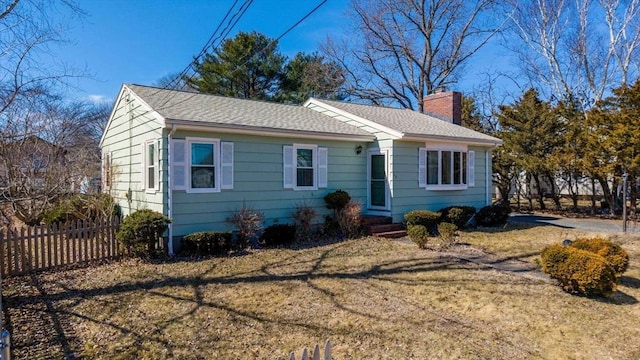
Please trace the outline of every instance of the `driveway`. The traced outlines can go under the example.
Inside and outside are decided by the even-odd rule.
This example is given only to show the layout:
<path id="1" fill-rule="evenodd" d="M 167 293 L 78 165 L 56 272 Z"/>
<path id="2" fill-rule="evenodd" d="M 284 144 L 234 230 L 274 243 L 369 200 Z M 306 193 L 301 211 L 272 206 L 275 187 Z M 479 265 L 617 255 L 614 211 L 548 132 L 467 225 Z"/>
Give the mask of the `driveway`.
<path id="1" fill-rule="evenodd" d="M 593 232 L 609 233 L 614 234 L 622 233 L 623 227 L 622 220 L 592 219 L 593 218 L 567 218 L 544 214 L 519 214 L 513 213 L 510 217 L 509 221 L 513 223 L 526 223 L 560 227 L 570 229 L 575 229 Z M 640 234 L 640 224 L 634 221 L 627 221 L 627 233 L 634 234 Z"/>

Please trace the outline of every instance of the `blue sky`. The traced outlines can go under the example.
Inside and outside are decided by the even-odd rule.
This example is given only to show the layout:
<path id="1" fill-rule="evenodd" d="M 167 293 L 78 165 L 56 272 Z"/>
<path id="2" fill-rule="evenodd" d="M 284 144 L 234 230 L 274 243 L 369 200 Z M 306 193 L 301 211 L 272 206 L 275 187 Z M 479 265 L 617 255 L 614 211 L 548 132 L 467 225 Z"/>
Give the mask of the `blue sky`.
<path id="1" fill-rule="evenodd" d="M 152 85 L 164 76 L 177 73 L 186 67 L 207 41 L 234 1 L 230 0 L 78 0 L 78 5 L 87 13 L 87 17 L 70 23 L 71 29 L 63 35 L 70 43 L 55 50 L 59 59 L 76 68 L 85 69 L 91 76 L 73 80 L 74 89 L 69 94 L 70 99 L 79 100 L 112 101 L 117 94 L 122 83 Z M 239 31 L 257 31 L 273 38 L 277 37 L 316 6 L 321 0 L 255 0 L 228 37 L 232 37 Z M 317 11 L 282 39 L 279 44 L 280 51 L 291 57 L 300 50 L 308 53 L 317 50 L 318 44 L 330 34 L 342 34 L 348 20 L 345 14 L 348 0 L 329 0 Z M 464 78 L 457 90 L 470 91 L 478 78 L 473 74 L 484 70 L 481 60 L 469 68 L 469 75 Z M 477 58 L 491 60 L 492 54 L 486 52 Z"/>

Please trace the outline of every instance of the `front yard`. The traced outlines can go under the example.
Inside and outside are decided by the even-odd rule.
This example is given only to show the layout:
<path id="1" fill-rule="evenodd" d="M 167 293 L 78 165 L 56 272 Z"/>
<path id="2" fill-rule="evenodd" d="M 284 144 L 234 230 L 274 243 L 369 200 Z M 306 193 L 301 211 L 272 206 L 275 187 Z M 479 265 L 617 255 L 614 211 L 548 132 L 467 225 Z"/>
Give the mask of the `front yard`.
<path id="1" fill-rule="evenodd" d="M 334 359 L 445 359 L 449 358 L 480 359 L 594 358 L 635 359 L 640 358 L 640 303 L 640 239 L 615 238 L 631 255 L 631 266 L 621 281 L 618 292 L 608 299 L 592 299 L 568 295 L 552 284 L 461 260 L 452 254 L 419 249 L 411 242 L 368 238 L 294 249 L 257 250 L 243 256 L 158 264 L 131 261 L 7 280 L 2 283 L 6 310 L 12 336 L 14 358 L 82 358 L 273 359 L 331 339 Z M 576 236 L 576 231 L 550 227 L 525 227 L 507 228 L 495 233 L 476 231 L 462 233 L 462 241 L 503 256 L 533 261 L 543 246 Z"/>

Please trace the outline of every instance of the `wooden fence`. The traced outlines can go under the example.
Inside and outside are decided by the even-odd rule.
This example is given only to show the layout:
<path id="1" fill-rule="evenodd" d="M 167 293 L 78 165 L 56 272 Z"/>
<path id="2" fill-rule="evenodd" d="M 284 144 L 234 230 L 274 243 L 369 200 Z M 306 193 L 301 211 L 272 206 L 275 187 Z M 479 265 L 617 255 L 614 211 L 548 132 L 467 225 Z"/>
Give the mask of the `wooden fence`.
<path id="1" fill-rule="evenodd" d="M 62 225 L 26 227 L 18 229 L 0 230 L 0 271 L 3 277 L 26 274 L 36 271 L 51 269 L 74 264 L 90 263 L 97 260 L 114 259 L 121 256 L 115 235 L 119 225 L 119 219 L 115 217 L 107 220 L 85 221 L 73 221 Z"/>
<path id="2" fill-rule="evenodd" d="M 309 357 L 308 349 L 305 347 L 302 352 L 301 360 L 331 360 L 331 350 L 332 348 L 329 340 L 327 340 L 325 344 L 324 351 L 324 355 L 325 356 L 321 357 L 320 347 L 317 343 L 314 348 L 312 357 Z M 296 360 L 295 352 L 291 352 L 289 360 Z M 278 360 L 282 360 L 279 357 Z"/>

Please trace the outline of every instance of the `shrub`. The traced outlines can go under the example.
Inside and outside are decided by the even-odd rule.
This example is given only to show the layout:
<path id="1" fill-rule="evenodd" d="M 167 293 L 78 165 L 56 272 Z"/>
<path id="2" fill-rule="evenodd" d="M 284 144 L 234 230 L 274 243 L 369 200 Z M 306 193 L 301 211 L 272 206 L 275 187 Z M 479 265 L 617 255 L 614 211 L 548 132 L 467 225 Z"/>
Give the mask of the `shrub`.
<path id="1" fill-rule="evenodd" d="M 460 229 L 464 227 L 473 216 L 476 212 L 475 207 L 469 206 L 450 206 L 437 211 L 441 213 L 441 217 L 440 221 L 454 224 Z"/>
<path id="2" fill-rule="evenodd" d="M 95 220 L 100 218 L 104 219 L 109 218 L 115 215 L 120 215 L 115 202 L 109 194 L 103 193 L 96 193 L 94 194 L 80 194 L 71 196 L 63 199 L 57 203 L 46 212 L 43 218 L 44 223 L 50 225 L 63 223 L 75 220 Z"/>
<path id="3" fill-rule="evenodd" d="M 313 221 L 317 214 L 315 210 L 311 207 L 306 205 L 298 205 L 292 215 L 295 222 L 296 231 L 299 239 L 308 240 L 311 234 L 311 228 Z"/>
<path id="4" fill-rule="evenodd" d="M 602 256 L 615 272 L 617 277 L 620 277 L 627 269 L 629 265 L 629 256 L 627 252 L 618 245 L 613 243 L 609 240 L 602 238 L 594 238 L 590 239 L 586 238 L 578 238 L 570 246 L 580 249 L 592 252 Z"/>
<path id="5" fill-rule="evenodd" d="M 404 215 L 407 225 L 408 229 L 416 225 L 421 225 L 425 227 L 431 234 L 435 234 L 435 229 L 437 225 L 440 221 L 441 213 L 425 210 L 416 210 L 408 212 Z"/>
<path id="6" fill-rule="evenodd" d="M 182 238 L 181 245 L 181 253 L 185 255 L 203 256 L 218 255 L 227 255 L 231 249 L 232 239 L 232 232 L 197 232 L 186 235 Z"/>
<path id="7" fill-rule="evenodd" d="M 560 245 L 553 245 L 544 249 L 542 253 L 542 269 L 553 278 L 558 280 L 562 288 L 566 291 L 572 293 L 579 293 L 589 296 L 609 296 L 615 291 L 617 284 L 617 279 L 614 271 L 607 263 L 603 257 L 591 252 L 572 247 L 566 248 Z"/>
<path id="8" fill-rule="evenodd" d="M 508 217 L 511 211 L 509 204 L 505 202 L 500 202 L 481 208 L 476 215 L 476 224 L 480 226 L 488 227 L 505 225 L 507 223 Z"/>
<path id="9" fill-rule="evenodd" d="M 456 242 L 456 232 L 458 228 L 455 224 L 444 222 L 437 225 L 437 229 L 441 246 L 448 247 Z"/>
<path id="10" fill-rule="evenodd" d="M 340 230 L 345 237 L 350 238 L 356 237 L 360 235 L 362 226 L 361 211 L 361 204 L 353 201 L 349 201 L 343 208 L 336 213 L 336 220 L 340 229 Z"/>
<path id="11" fill-rule="evenodd" d="M 275 224 L 266 228 L 261 236 L 259 240 L 261 244 L 265 246 L 270 247 L 289 244 L 294 242 L 295 238 L 296 230 L 296 226 L 291 224 Z"/>
<path id="12" fill-rule="evenodd" d="M 254 210 L 243 202 L 242 208 L 234 212 L 227 220 L 235 226 L 237 230 L 237 248 L 242 250 L 247 248 L 250 240 L 254 238 L 261 229 L 264 216 L 263 213 Z"/>
<path id="13" fill-rule="evenodd" d="M 116 238 L 120 244 L 131 251 L 133 256 L 144 258 L 149 258 L 157 253 L 156 245 L 168 226 L 171 220 L 162 214 L 148 209 L 143 209 L 134 212 L 125 218 L 116 234 Z"/>
<path id="14" fill-rule="evenodd" d="M 348 204 L 351 199 L 350 195 L 345 191 L 341 190 L 337 190 L 334 192 L 328 193 L 324 198 L 324 200 L 328 209 L 331 209 L 337 212 L 341 210 Z"/>
<path id="15" fill-rule="evenodd" d="M 426 227 L 422 225 L 414 225 L 409 227 L 407 231 L 408 235 L 412 241 L 418 245 L 422 249 L 426 248 L 429 239 L 430 233 Z"/>

